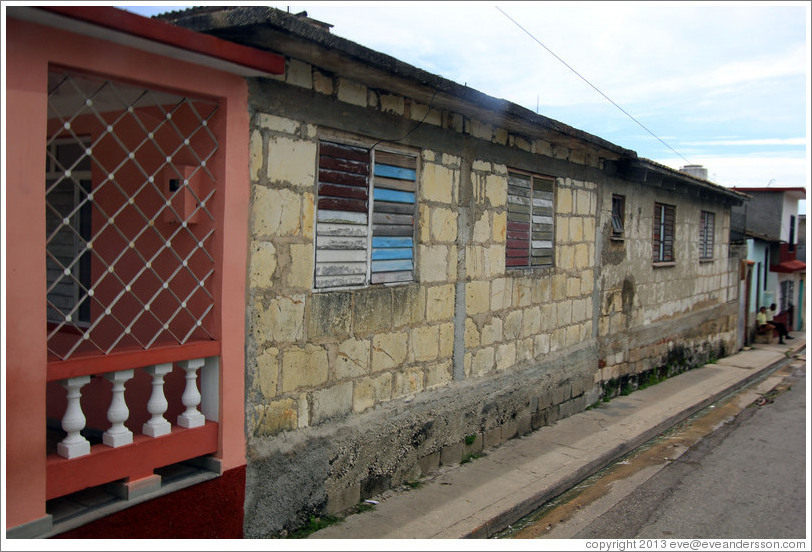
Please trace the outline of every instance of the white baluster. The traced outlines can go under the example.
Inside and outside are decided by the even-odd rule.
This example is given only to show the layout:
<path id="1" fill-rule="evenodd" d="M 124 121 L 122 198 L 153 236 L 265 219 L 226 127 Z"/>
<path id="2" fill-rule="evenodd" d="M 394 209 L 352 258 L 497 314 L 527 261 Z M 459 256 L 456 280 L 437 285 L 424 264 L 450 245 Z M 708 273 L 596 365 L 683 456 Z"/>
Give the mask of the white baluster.
<path id="1" fill-rule="evenodd" d="M 81 387 L 90 382 L 90 376 L 80 376 L 59 381 L 61 385 L 67 390 L 67 406 L 62 421 L 62 429 L 67 432 L 67 436 L 57 445 L 57 453 L 64 458 L 70 459 L 90 454 L 90 443 L 79 433 L 85 427 L 86 419 L 81 408 Z"/>
<path id="2" fill-rule="evenodd" d="M 107 412 L 108 421 L 111 423 L 111 427 L 103 434 L 103 443 L 113 448 L 129 444 L 133 442 L 133 433 L 123 424 L 129 418 L 129 412 L 124 395 L 124 383 L 134 376 L 134 369 L 103 374 L 112 384 L 112 396 L 109 408 Z"/>
<path id="3" fill-rule="evenodd" d="M 171 424 L 162 416 L 169 406 L 164 394 L 164 376 L 172 371 L 172 363 L 165 363 L 145 368 L 145 371 L 152 376 L 152 393 L 147 405 L 147 410 L 153 417 L 143 425 L 142 430 L 143 434 L 153 437 L 157 437 L 171 433 Z"/>
<path id="4" fill-rule="evenodd" d="M 179 362 L 178 364 L 186 373 L 186 385 L 182 397 L 182 402 L 186 409 L 178 418 L 177 425 L 187 428 L 193 428 L 205 425 L 205 417 L 198 411 L 197 407 L 201 401 L 201 395 L 197 388 L 197 370 L 202 367 L 204 363 L 204 359 L 200 358 Z"/>

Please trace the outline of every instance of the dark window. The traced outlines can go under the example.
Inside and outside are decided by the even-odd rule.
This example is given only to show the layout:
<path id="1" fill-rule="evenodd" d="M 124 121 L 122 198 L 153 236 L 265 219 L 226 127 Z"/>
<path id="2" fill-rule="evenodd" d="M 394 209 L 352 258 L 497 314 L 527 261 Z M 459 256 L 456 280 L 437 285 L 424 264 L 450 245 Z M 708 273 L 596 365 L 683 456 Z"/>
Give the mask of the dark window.
<path id="1" fill-rule="evenodd" d="M 623 237 L 625 222 L 625 197 L 618 195 L 612 195 L 612 237 L 620 238 Z"/>
<path id="2" fill-rule="evenodd" d="M 548 267 L 553 265 L 554 221 L 553 199 L 554 195 L 554 178 L 510 171 L 508 177 L 508 213 L 506 253 L 506 267 Z"/>
<path id="3" fill-rule="evenodd" d="M 86 326 L 90 321 L 90 302 L 85 292 L 91 287 L 90 274 L 91 257 L 85 244 L 91 240 L 91 202 L 89 194 L 91 190 L 91 160 L 84 154 L 88 143 L 71 139 L 58 139 L 48 145 L 46 164 L 46 228 L 47 318 L 49 322 Z"/>
<path id="4" fill-rule="evenodd" d="M 789 250 L 790 252 L 794 251 L 795 239 L 795 234 L 796 218 L 794 215 L 790 215 L 789 230 Z"/>
<path id="5" fill-rule="evenodd" d="M 674 262 L 674 256 L 675 206 L 658 203 L 655 203 L 654 212 L 653 235 L 652 243 L 653 251 L 653 262 Z"/>
<path id="6" fill-rule="evenodd" d="M 765 249 L 763 270 L 764 274 L 763 283 L 763 290 L 766 291 L 767 289 L 767 280 L 769 268 L 770 260 L 770 253 L 769 248 Z"/>

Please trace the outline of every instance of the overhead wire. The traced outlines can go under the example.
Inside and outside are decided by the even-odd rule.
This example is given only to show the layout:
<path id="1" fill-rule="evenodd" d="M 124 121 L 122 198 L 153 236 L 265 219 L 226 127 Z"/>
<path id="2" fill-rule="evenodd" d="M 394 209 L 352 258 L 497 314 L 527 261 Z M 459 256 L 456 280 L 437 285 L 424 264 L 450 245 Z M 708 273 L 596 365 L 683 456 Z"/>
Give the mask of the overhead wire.
<path id="1" fill-rule="evenodd" d="M 633 121 L 679 157 L 691 165 L 691 162 L 639 121 L 609 97 L 571 66 L 520 24 L 514 19 L 499 7 L 495 6 L 501 13 L 511 21 L 532 39 L 546 50 L 576 75 Z"/>

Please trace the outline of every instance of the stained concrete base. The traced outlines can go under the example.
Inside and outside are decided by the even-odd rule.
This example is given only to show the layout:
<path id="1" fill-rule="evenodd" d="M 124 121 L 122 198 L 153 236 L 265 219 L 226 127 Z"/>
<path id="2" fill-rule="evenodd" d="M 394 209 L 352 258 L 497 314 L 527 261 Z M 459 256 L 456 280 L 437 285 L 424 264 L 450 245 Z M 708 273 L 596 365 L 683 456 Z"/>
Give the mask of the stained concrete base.
<path id="1" fill-rule="evenodd" d="M 671 378 L 654 386 L 612 400 L 603 406 L 576 414 L 520 438 L 509 441 L 473 462 L 452 467 L 424 483 L 419 489 L 381 495 L 374 510 L 349 516 L 343 522 L 314 533 L 310 538 L 329 539 L 432 539 L 487 538 L 578 483 L 628 452 L 707 406 L 777 368 L 790 356 L 805 348 L 804 334 L 794 333 L 795 338 L 784 345 L 760 345 Z"/>

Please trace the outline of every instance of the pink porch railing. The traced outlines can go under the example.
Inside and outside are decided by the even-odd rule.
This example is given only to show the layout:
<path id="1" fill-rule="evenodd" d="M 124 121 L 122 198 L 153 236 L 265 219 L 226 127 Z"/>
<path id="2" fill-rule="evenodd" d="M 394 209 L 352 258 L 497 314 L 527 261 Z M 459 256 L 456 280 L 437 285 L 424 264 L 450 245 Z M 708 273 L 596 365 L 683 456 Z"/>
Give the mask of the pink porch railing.
<path id="1" fill-rule="evenodd" d="M 152 471 L 158 468 L 216 452 L 218 448 L 219 390 L 219 365 L 220 343 L 215 341 L 201 341 L 178 346 L 75 358 L 48 363 L 49 402 L 65 404 L 60 426 L 66 435 L 56 446 L 56 452 L 48 455 L 46 493 L 49 500 L 90 487 L 123 480 L 125 484 L 157 477 Z M 92 444 L 82 433 L 89 417 L 98 430 L 105 429 L 98 444 Z M 139 414 L 134 421 L 130 415 L 131 409 Z M 84 388 L 92 391 L 83 397 Z M 130 381 L 138 385 L 127 388 Z"/>

